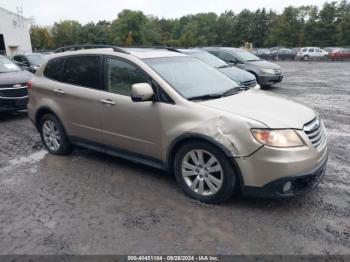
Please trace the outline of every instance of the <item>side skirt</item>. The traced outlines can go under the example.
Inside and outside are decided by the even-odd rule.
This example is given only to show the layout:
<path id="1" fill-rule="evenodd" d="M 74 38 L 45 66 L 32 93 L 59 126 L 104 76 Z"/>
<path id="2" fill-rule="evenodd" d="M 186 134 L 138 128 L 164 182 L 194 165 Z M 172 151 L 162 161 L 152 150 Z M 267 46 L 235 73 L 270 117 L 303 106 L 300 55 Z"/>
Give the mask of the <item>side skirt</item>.
<path id="1" fill-rule="evenodd" d="M 114 156 L 130 161 L 134 163 L 146 165 L 154 168 L 159 169 L 166 171 L 168 171 L 165 164 L 161 160 L 145 156 L 145 155 L 134 153 L 129 151 L 116 148 L 104 145 L 87 140 L 76 137 L 74 137 L 70 136 L 69 138 L 70 142 L 74 145 L 93 150 L 99 152 Z"/>

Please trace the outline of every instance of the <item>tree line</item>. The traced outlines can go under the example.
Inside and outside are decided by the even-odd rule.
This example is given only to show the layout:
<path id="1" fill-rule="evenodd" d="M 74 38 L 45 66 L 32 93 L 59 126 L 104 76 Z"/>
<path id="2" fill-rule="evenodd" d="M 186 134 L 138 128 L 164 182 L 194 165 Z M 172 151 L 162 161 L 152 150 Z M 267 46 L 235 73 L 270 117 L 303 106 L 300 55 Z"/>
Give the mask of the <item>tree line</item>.
<path id="1" fill-rule="evenodd" d="M 312 46 L 350 46 L 350 2 L 343 0 L 341 1 L 327 2 L 320 8 L 311 5 L 296 7 L 290 6 L 285 8 L 281 14 L 264 8 L 253 11 L 245 9 L 236 14 L 232 11 L 226 11 L 219 15 L 211 12 L 185 16 L 175 19 L 168 19 L 147 15 L 140 11 L 124 10 L 118 14 L 116 19 L 112 21 L 100 21 L 96 23 L 92 22 L 83 25 L 76 21 L 68 20 L 57 22 L 51 27 L 33 26 L 30 31 L 33 50 L 41 50 L 54 49 L 65 45 L 84 44 L 105 44 L 121 46 L 141 46 L 164 45 L 178 47 L 211 46 L 215 45 L 222 46 L 240 46 L 247 42 L 252 43 L 254 47 L 263 47 L 282 46 L 289 47 Z"/>

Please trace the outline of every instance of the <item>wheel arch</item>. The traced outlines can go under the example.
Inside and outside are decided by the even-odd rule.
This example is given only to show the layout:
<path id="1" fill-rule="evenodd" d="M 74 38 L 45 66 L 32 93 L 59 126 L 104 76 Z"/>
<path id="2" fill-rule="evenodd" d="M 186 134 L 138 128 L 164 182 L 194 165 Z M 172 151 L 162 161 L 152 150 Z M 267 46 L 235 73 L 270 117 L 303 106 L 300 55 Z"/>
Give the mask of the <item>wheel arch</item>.
<path id="1" fill-rule="evenodd" d="M 182 135 L 174 140 L 170 145 L 166 155 L 166 168 L 169 172 L 173 173 L 174 162 L 176 154 L 180 147 L 186 143 L 196 141 L 205 142 L 210 144 L 214 146 L 224 153 L 229 160 L 237 176 L 238 181 L 240 186 L 244 185 L 243 177 L 240 169 L 231 152 L 221 143 L 217 141 L 209 136 L 201 134 L 192 133 L 188 133 Z"/>
<path id="2" fill-rule="evenodd" d="M 48 107 L 44 106 L 40 108 L 39 108 L 36 113 L 35 116 L 35 125 L 37 129 L 40 133 L 40 119 L 46 114 L 51 114 L 55 116 L 60 122 L 64 129 L 65 132 L 66 130 L 63 123 L 57 114 L 51 109 Z"/>

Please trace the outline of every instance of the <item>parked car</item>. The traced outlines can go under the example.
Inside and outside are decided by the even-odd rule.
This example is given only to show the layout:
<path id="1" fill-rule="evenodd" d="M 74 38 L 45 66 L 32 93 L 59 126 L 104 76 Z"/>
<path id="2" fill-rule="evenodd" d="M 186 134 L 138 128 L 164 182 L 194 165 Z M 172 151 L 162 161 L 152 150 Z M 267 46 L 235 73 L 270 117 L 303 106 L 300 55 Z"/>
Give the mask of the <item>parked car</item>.
<path id="1" fill-rule="evenodd" d="M 30 54 L 25 54 L 15 55 L 12 57 L 12 61 L 23 69 L 34 73 L 36 72 L 43 62 L 44 58 L 44 55 L 40 53 L 28 53 Z"/>
<path id="2" fill-rule="evenodd" d="M 334 50 L 329 53 L 328 54 L 327 58 L 333 61 L 336 60 L 345 60 L 350 59 L 350 49 L 346 48 L 339 48 Z"/>
<path id="3" fill-rule="evenodd" d="M 211 54 L 205 51 L 198 49 L 179 49 L 181 52 L 198 59 L 206 63 L 219 70 L 219 71 L 238 83 L 241 86 L 248 88 L 252 88 L 257 86 L 257 82 L 254 75 L 246 71 L 233 66 L 228 64 L 222 60 Z"/>
<path id="4" fill-rule="evenodd" d="M 335 50 L 339 49 L 339 47 L 326 47 L 322 49 L 327 52 L 328 53 L 329 53 Z"/>
<path id="5" fill-rule="evenodd" d="M 295 54 L 291 49 L 285 48 L 283 48 L 276 50 L 270 54 L 273 60 L 294 60 L 296 56 L 296 52 Z"/>
<path id="6" fill-rule="evenodd" d="M 264 60 L 270 60 L 274 57 L 272 57 L 272 53 L 269 49 L 265 48 L 261 48 L 257 49 L 254 49 L 250 52 L 252 53 L 258 57 Z"/>
<path id="7" fill-rule="evenodd" d="M 297 56 L 297 54 L 300 50 L 302 48 L 298 47 L 293 48 L 291 49 Z"/>
<path id="8" fill-rule="evenodd" d="M 7 58 L 3 56 L 0 56 L 0 112 L 9 111 L 14 111 L 26 109 L 28 99 L 27 82 L 31 79 L 33 75 L 29 72 L 25 71 L 20 68 Z"/>
<path id="9" fill-rule="evenodd" d="M 39 131 L 45 146 L 51 154 L 64 155 L 72 151 L 72 145 L 82 146 L 173 172 L 180 186 L 189 197 L 208 203 L 218 203 L 226 201 L 239 187 L 244 194 L 281 197 L 291 197 L 308 187 L 315 186 L 324 174 L 328 151 L 324 126 L 317 113 L 305 105 L 255 89 L 244 90 L 216 69 L 194 58 L 178 52 L 150 49 L 130 51 L 114 47 L 114 49 L 94 49 L 50 55 L 28 85 L 30 97 L 28 108 L 29 116 Z"/>
<path id="10" fill-rule="evenodd" d="M 301 48 L 297 54 L 297 57 L 298 59 L 307 61 L 311 59 L 326 59 L 328 54 L 327 52 L 317 47 L 303 47 L 305 48 Z"/>
<path id="11" fill-rule="evenodd" d="M 204 49 L 229 64 L 234 65 L 251 73 L 254 74 L 260 86 L 264 87 L 272 85 L 282 81 L 283 75 L 281 68 L 277 65 L 273 63 L 263 60 L 251 53 L 242 49 L 225 47 L 209 47 Z"/>

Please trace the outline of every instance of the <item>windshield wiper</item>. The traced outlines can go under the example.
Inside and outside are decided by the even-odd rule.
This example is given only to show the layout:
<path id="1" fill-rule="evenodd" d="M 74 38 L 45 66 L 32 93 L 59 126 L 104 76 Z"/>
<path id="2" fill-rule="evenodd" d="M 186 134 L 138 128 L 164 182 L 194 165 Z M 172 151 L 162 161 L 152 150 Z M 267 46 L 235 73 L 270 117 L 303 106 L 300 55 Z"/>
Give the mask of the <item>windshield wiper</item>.
<path id="1" fill-rule="evenodd" d="M 220 94 L 223 96 L 230 96 L 235 94 L 242 90 L 246 90 L 242 87 L 240 85 L 239 87 L 235 87 L 228 90 Z"/>
<path id="2" fill-rule="evenodd" d="M 208 94 L 197 96 L 190 97 L 187 99 L 191 101 L 198 100 L 204 100 L 217 99 L 223 97 L 223 94 L 217 94 L 213 93 L 215 94 Z"/>
<path id="3" fill-rule="evenodd" d="M 245 89 L 246 88 L 238 86 L 240 87 L 235 87 L 230 89 L 226 91 L 221 93 L 207 94 L 199 96 L 196 96 L 190 97 L 187 99 L 191 101 L 196 100 L 205 100 L 216 99 L 224 97 L 233 95 Z"/>

